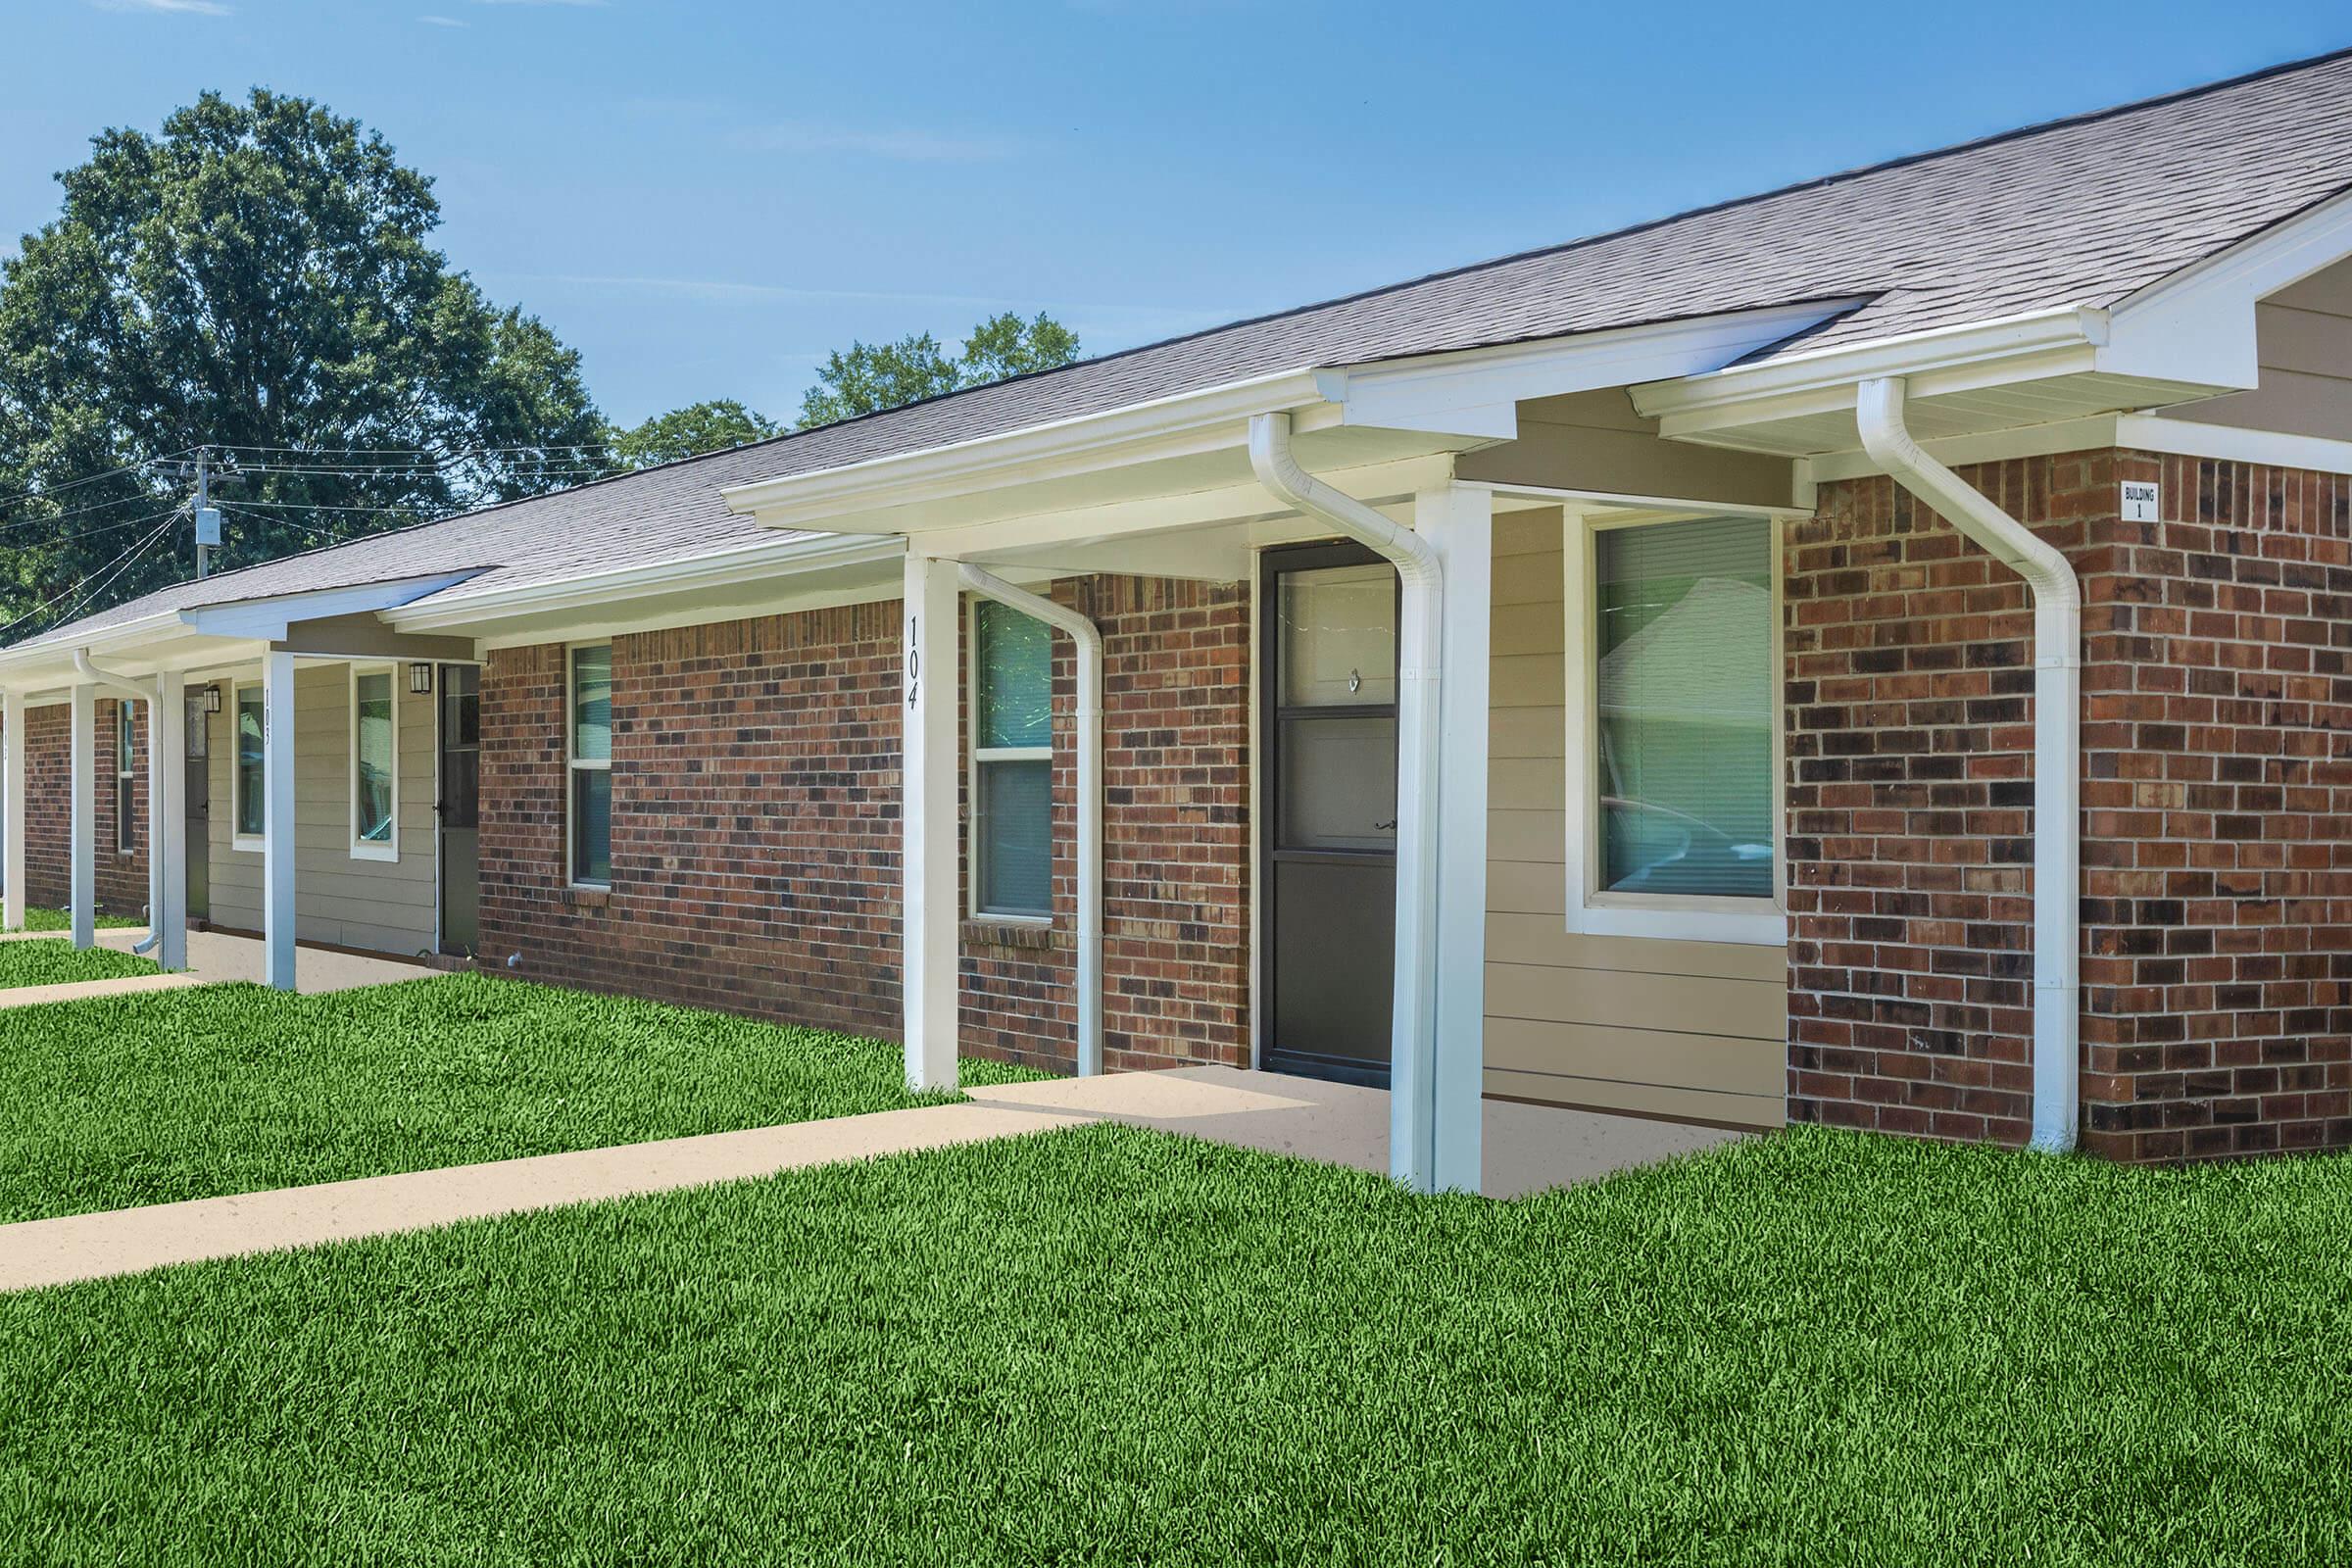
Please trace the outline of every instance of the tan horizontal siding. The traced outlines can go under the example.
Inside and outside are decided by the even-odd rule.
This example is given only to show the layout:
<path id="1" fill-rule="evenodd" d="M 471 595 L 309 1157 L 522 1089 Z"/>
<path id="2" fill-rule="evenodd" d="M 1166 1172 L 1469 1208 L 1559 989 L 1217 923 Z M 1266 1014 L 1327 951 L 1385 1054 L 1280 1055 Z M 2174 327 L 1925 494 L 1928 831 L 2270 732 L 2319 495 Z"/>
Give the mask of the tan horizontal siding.
<path id="1" fill-rule="evenodd" d="M 1746 1125 L 1780 1125 L 1786 1074 L 1787 956 L 1785 948 L 1582 935 L 1566 930 L 1565 709 L 1561 524 L 1556 511 L 1510 514 L 1497 519 L 1491 679 L 1486 1089 L 1520 1099 Z"/>
<path id="2" fill-rule="evenodd" d="M 436 757 L 434 698 L 407 692 L 405 667 L 395 666 L 399 785 L 397 861 L 355 858 L 351 852 L 349 670 L 344 664 L 302 666 L 296 672 L 296 928 L 301 939 L 408 955 L 430 949 L 437 929 L 434 801 Z M 223 710 L 209 719 L 211 801 L 210 919 L 220 926 L 262 928 L 262 854 L 235 847 L 233 795 L 234 698 L 224 692 Z"/>

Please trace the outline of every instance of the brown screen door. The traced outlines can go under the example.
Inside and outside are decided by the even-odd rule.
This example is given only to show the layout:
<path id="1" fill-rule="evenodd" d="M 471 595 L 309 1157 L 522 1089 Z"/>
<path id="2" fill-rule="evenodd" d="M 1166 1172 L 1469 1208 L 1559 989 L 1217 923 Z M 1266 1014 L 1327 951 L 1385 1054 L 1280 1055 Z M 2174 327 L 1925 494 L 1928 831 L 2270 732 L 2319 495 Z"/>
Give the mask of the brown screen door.
<path id="1" fill-rule="evenodd" d="M 480 729 L 479 707 L 479 669 L 471 664 L 443 664 L 438 671 L 439 831 L 441 920 L 441 952 L 454 955 L 472 955 L 478 943 L 478 819 Z"/>
<path id="2" fill-rule="evenodd" d="M 1389 1070 L 1396 868 L 1396 676 L 1397 577 L 1392 565 L 1354 545 L 1322 545 L 1267 552 L 1261 569 L 1261 783 L 1267 807 L 1262 833 L 1261 1063 L 1271 1069 L 1364 1082 L 1385 1082 Z"/>

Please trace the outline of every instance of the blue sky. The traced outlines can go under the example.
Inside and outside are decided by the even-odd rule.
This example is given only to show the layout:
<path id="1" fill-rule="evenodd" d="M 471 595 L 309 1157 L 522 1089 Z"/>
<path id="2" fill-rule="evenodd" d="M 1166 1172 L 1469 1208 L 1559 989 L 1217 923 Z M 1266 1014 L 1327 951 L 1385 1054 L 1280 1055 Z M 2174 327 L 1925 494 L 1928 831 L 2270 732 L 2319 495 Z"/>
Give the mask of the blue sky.
<path id="1" fill-rule="evenodd" d="M 591 387 L 610 415 L 627 420 L 703 397 L 731 396 L 788 417 L 826 349 L 928 328 L 948 340 L 997 309 L 1051 310 L 1099 352 L 1528 248 L 1924 148 L 2352 45 L 2343 0 L 2175 4 L 1981 0 L 1970 7 L 1302 3 L 1276 8 L 1203 0 L 1074 0 L 1058 5 L 627 0 L 9 0 L 0 38 L 15 66 L 0 103 L 0 232 L 7 246 L 55 215 L 54 172 L 82 159 L 88 136 L 109 123 L 149 127 L 202 89 L 265 85 L 313 97 L 378 129 L 438 183 L 446 252 L 498 301 L 523 304 L 583 352 Z"/>

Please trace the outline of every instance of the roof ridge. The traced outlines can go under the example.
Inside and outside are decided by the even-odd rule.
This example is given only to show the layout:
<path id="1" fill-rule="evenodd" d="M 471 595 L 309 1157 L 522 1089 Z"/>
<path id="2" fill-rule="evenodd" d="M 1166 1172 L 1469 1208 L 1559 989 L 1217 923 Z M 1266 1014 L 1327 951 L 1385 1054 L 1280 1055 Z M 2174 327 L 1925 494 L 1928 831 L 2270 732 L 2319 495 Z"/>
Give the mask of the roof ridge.
<path id="1" fill-rule="evenodd" d="M 2018 140 L 2176 103 L 2352 58 L 2352 45 L 2216 80 L 2034 122 L 1683 210 L 1611 229 L 1436 270 L 1404 279 L 1231 320 L 1077 361 L 943 392 L 819 425 L 801 427 L 732 447 L 671 461 L 659 467 L 679 466 L 735 452 L 750 451 L 998 388 L 1110 363 L 1185 343 L 1375 298 L 1544 256 L 1557 255 L 1658 229 L 1672 224 Z"/>

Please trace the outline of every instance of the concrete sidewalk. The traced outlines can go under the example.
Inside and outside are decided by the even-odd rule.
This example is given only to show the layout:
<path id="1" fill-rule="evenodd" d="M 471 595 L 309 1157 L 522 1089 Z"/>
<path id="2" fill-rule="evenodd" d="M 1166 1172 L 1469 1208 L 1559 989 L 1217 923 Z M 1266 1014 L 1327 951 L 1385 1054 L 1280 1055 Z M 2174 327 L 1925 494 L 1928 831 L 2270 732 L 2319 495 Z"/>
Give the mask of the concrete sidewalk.
<path id="1" fill-rule="evenodd" d="M 81 1001 L 121 995 L 177 989 L 206 984 L 205 978 L 193 973 L 161 973 L 124 976 L 94 980 L 44 985 L 0 988 L 0 1011 L 51 1003 Z"/>
<path id="2" fill-rule="evenodd" d="M 743 1131 L 0 1225 L 0 1293 L 193 1262 L 442 1226 L 465 1220 L 770 1175 L 789 1169 L 985 1141 L 1073 1124 L 1067 1116 L 967 1103 L 918 1107 Z"/>
<path id="3" fill-rule="evenodd" d="M 421 961 L 299 945 L 296 955 L 296 990 L 303 995 L 319 995 L 366 986 L 424 978 L 443 971 Z M 160 989 L 191 983 L 235 982 L 263 983 L 267 974 L 264 944 L 256 938 L 218 931 L 191 930 L 187 935 L 189 970 L 175 976 L 135 977 L 140 983 L 122 989 Z M 96 945 L 126 952 L 148 938 L 145 928 L 101 928 L 95 932 Z M 0 933 L 0 942 L 68 940 L 65 932 L 21 931 Z M 0 991 L 0 1006 L 25 1004 L 11 1000 L 8 991 Z M 40 1000 L 75 1000 L 65 995 Z M 122 982 L 92 982 L 120 986 Z"/>
<path id="4" fill-rule="evenodd" d="M 434 1227 L 475 1218 L 771 1175 L 785 1170 L 1004 1138 L 1108 1120 L 1372 1170 L 1387 1169 L 1387 1093 L 1278 1074 L 1206 1067 L 971 1089 L 967 1102 L 743 1131 L 0 1225 L 0 1291 L 28 1289 L 191 1262 Z M 1486 1185 L 1489 1196 L 1507 1197 L 1581 1181 L 1729 1142 L 1737 1133 L 1488 1101 Z"/>

